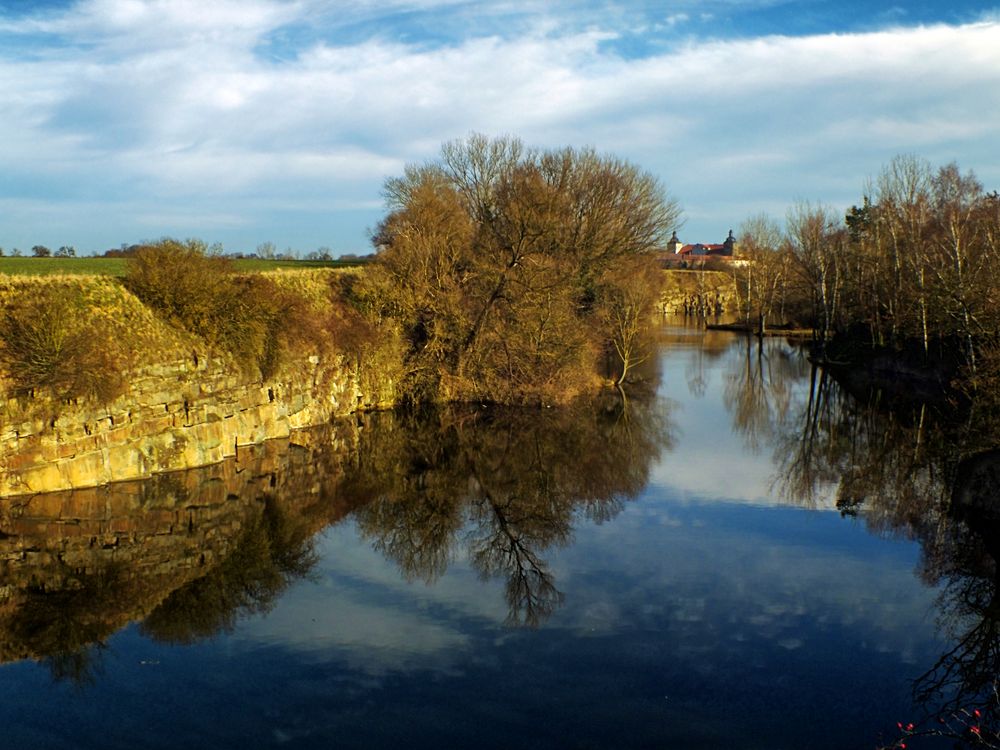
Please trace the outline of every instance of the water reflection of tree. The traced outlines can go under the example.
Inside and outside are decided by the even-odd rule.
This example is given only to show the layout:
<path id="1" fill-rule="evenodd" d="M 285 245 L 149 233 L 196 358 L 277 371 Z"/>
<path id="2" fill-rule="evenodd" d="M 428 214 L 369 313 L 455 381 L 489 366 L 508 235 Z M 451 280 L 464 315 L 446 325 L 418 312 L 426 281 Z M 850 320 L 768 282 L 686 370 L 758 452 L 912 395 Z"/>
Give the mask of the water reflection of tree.
<path id="1" fill-rule="evenodd" d="M 669 431 L 662 405 L 636 398 L 626 402 L 611 396 L 600 404 L 587 403 L 571 409 L 525 410 L 452 408 L 416 416 L 382 415 L 378 429 L 368 431 L 362 449 L 364 476 L 383 479 L 376 499 L 356 512 L 358 526 L 378 550 L 396 563 L 407 578 L 431 581 L 440 576 L 461 549 L 483 578 L 505 577 L 510 624 L 538 625 L 558 607 L 562 599 L 543 552 L 571 541 L 574 523 L 580 516 L 598 522 L 612 518 L 646 485 L 651 462 L 669 441 Z"/>
<path id="2" fill-rule="evenodd" d="M 246 519 L 241 533 L 226 549 L 219 564 L 205 567 L 205 573 L 170 593 L 142 622 L 141 631 L 157 640 L 174 643 L 187 643 L 231 628 L 239 616 L 268 610 L 290 582 L 308 574 L 315 561 L 311 540 L 313 530 L 295 521 L 270 498 L 258 514 Z M 169 583 L 137 577 L 123 565 L 112 562 L 87 572 L 65 571 L 72 576 L 72 585 L 62 590 L 48 591 L 42 583 L 19 593 L 20 605 L 4 619 L 5 648 L 24 656 L 34 656 L 44 661 L 55 679 L 89 685 L 100 668 L 106 640 L 161 586 Z"/>
<path id="3" fill-rule="evenodd" d="M 732 358 L 726 372 L 723 396 L 725 406 L 732 414 L 734 429 L 743 436 L 748 447 L 755 452 L 788 420 L 791 407 L 794 384 L 802 379 L 808 366 L 803 349 L 790 346 L 780 340 L 743 337 L 730 353 Z"/>
<path id="4" fill-rule="evenodd" d="M 17 644 L 16 648 L 40 655 L 55 680 L 66 680 L 78 685 L 86 685 L 94 682 L 101 669 L 101 657 L 105 649 L 104 642 L 116 628 L 98 613 L 108 610 L 115 611 L 125 604 L 129 588 L 122 583 L 124 576 L 120 566 L 112 565 L 80 578 L 75 589 L 50 593 L 41 586 L 32 586 L 24 595 L 28 603 L 20 609 L 17 616 L 10 619 L 5 635 L 10 645 Z"/>
<path id="5" fill-rule="evenodd" d="M 992 451 L 972 456 L 960 462 L 952 473 L 943 475 L 942 483 L 949 487 L 948 505 L 935 526 L 909 530 L 918 534 L 923 548 L 921 575 L 930 584 L 939 586 L 938 618 L 939 630 L 951 646 L 914 683 L 914 696 L 926 713 L 904 734 L 941 735 L 957 740 L 956 746 L 1000 747 L 1000 585 L 1000 453 Z M 909 527 L 909 517 L 895 521 L 901 526 Z"/>
<path id="6" fill-rule="evenodd" d="M 948 732 L 956 717 L 971 716 L 974 708 L 980 710 L 981 731 L 998 720 L 996 690 L 1000 664 L 1000 454 L 982 450 L 997 443 L 996 426 L 973 421 L 952 405 L 886 404 L 880 394 L 871 394 L 867 402 L 853 397 L 821 370 L 813 369 L 807 391 L 775 436 L 781 491 L 790 502 L 812 505 L 823 492 L 830 492 L 842 513 L 860 516 L 872 531 L 915 539 L 921 544 L 920 577 L 940 590 L 937 606 L 940 633 L 951 645 L 929 669 L 914 681 L 914 696 L 928 714 L 915 731 Z M 961 723 L 958 739 L 968 735 L 968 725 Z"/>
<path id="7" fill-rule="evenodd" d="M 247 450 L 241 461 L 159 477 L 148 481 L 34 497 L 26 502 L 0 504 L 0 661 L 32 658 L 47 663 L 54 677 L 85 685 L 98 668 L 106 639 L 130 621 L 140 621 L 145 634 L 166 642 L 187 643 L 231 627 L 239 616 L 268 610 L 288 584 L 309 572 L 315 560 L 311 539 L 316 531 L 350 511 L 350 503 L 365 502 L 364 493 L 354 493 L 348 501 L 338 490 L 344 462 L 351 460 L 356 426 L 348 423 L 298 434 L 298 439 L 312 445 L 312 449 L 278 441 Z"/>
<path id="8" fill-rule="evenodd" d="M 572 410 L 449 409 L 426 416 L 371 415 L 298 436 L 307 445 L 261 450 L 260 461 L 194 471 L 112 489 L 63 493 L 22 507 L 0 507 L 4 599 L 0 600 L 0 659 L 43 659 L 55 678 L 85 685 L 100 671 L 105 641 L 128 622 L 139 620 L 142 633 L 165 643 L 190 643 L 229 629 L 243 616 L 268 611 L 292 582 L 309 574 L 316 560 L 312 538 L 319 529 L 355 510 L 362 532 L 411 579 L 433 580 L 441 574 L 460 545 L 483 577 L 506 576 L 511 621 L 536 624 L 546 617 L 562 600 L 543 555 L 550 546 L 568 543 L 579 516 L 598 522 L 612 517 L 646 484 L 650 463 L 669 438 L 664 414 L 646 400 L 612 398 Z"/>
<path id="9" fill-rule="evenodd" d="M 962 451 L 954 442 L 954 437 L 939 426 L 943 415 L 922 404 L 897 405 L 889 410 L 876 393 L 866 403 L 852 396 L 824 370 L 813 367 L 807 391 L 775 438 L 780 493 L 790 502 L 810 506 L 817 504 L 824 493 L 828 493 L 845 515 L 861 511 L 872 528 L 898 530 L 903 523 L 909 530 L 935 526 L 946 504 L 947 474 L 952 471 Z"/>
<path id="10" fill-rule="evenodd" d="M 940 622 L 942 629 L 954 644 L 917 682 L 918 694 L 924 701 L 946 696 L 949 711 L 977 701 L 991 692 L 1000 674 L 1000 536 L 1000 454 L 994 452 L 973 457 L 960 464 L 955 474 L 947 522 L 940 524 L 934 537 L 924 541 L 923 576 L 928 582 L 940 585 Z"/>
<path id="11" fill-rule="evenodd" d="M 248 519 L 231 553 L 205 575 L 174 591 L 150 613 L 140 626 L 142 632 L 158 641 L 185 644 L 226 631 L 231 631 L 238 618 L 246 615 L 268 612 L 291 582 L 309 575 L 317 560 L 312 541 L 313 529 L 294 520 L 272 497 L 265 497 L 261 514 Z"/>

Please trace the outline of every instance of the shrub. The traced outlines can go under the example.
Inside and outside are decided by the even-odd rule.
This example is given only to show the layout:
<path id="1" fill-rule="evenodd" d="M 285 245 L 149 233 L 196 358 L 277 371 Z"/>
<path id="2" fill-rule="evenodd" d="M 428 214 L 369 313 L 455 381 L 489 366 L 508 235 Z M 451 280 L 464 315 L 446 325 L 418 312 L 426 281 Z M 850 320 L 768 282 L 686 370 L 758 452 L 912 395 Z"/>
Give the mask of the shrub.
<path id="1" fill-rule="evenodd" d="M 305 345 L 321 348 L 325 337 L 321 320 L 302 295 L 264 275 L 238 275 L 229 259 L 206 253 L 204 244 L 193 239 L 183 242 L 167 239 L 140 247 L 128 261 L 125 282 L 128 288 L 147 305 L 168 321 L 202 337 L 208 343 L 229 353 L 240 367 L 258 370 L 263 378 L 268 378 L 276 371 L 289 351 Z"/>
<path id="2" fill-rule="evenodd" d="M 147 305 L 172 322 L 214 341 L 224 320 L 224 311 L 237 305 L 236 290 L 232 282 L 233 268 L 231 261 L 223 257 L 206 255 L 203 243 L 191 239 L 183 243 L 166 238 L 156 244 L 140 246 L 128 260 L 125 278 L 126 286 Z"/>
<path id="3" fill-rule="evenodd" d="M 40 285 L 30 293 L 16 296 L 0 316 L 0 362 L 18 394 L 30 393 L 38 389 L 46 389 L 62 398 L 92 397 L 107 401 L 121 394 L 125 387 L 125 352 L 118 340 L 102 321 L 88 318 L 82 291 L 76 286 L 52 284 Z"/>
<path id="4" fill-rule="evenodd" d="M 294 290 L 276 283 L 274 279 L 261 275 L 234 277 L 233 281 L 238 293 L 238 307 L 227 311 L 226 319 L 219 328 L 223 343 L 239 362 L 256 365 L 264 379 L 273 375 L 292 353 L 305 350 L 320 351 L 327 347 L 327 321 L 323 312 L 313 309 L 305 298 Z"/>

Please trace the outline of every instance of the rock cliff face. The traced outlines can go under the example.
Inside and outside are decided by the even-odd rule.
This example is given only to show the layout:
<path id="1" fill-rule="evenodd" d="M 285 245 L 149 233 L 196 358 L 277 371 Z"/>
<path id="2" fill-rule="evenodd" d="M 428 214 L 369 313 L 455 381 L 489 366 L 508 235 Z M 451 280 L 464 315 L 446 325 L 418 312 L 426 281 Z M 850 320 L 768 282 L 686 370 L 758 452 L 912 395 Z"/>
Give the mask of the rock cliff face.
<path id="1" fill-rule="evenodd" d="M 718 271 L 667 270 L 665 274 L 665 283 L 658 307 L 660 312 L 668 314 L 712 315 L 739 311 L 739 300 L 734 280 L 730 274 Z"/>
<path id="2" fill-rule="evenodd" d="M 160 473 L 214 464 L 240 453 L 243 447 L 286 436 L 296 429 L 327 423 L 332 417 L 390 404 L 393 383 L 378 383 L 377 392 L 366 392 L 355 368 L 341 357 L 322 359 L 314 356 L 296 363 L 265 384 L 240 375 L 220 359 L 196 358 L 140 367 L 131 378 L 128 393 L 109 404 L 63 402 L 43 397 L 0 401 L 0 497 L 57 491 L 148 477 Z M 364 378 L 366 389 L 373 378 Z"/>

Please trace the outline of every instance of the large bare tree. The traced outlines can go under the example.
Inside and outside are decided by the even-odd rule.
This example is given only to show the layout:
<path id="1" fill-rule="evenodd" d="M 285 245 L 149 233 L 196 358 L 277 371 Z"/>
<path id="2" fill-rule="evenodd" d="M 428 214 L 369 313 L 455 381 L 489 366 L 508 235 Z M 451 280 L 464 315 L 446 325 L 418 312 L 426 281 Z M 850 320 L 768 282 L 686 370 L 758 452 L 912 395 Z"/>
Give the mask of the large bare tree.
<path id="1" fill-rule="evenodd" d="M 407 168 L 402 176 L 388 180 L 385 190 L 389 211 L 374 238 L 379 251 L 369 289 L 383 313 L 395 317 L 409 341 L 410 395 L 419 400 L 486 400 L 502 402 L 548 402 L 564 400 L 594 383 L 600 350 L 607 345 L 634 349 L 635 342 L 607 312 L 609 305 L 628 304 L 635 289 L 650 290 L 636 259 L 651 263 L 681 215 L 677 204 L 667 197 L 656 179 L 630 163 L 586 149 L 533 150 L 516 139 L 474 136 L 444 145 L 439 160 Z"/>

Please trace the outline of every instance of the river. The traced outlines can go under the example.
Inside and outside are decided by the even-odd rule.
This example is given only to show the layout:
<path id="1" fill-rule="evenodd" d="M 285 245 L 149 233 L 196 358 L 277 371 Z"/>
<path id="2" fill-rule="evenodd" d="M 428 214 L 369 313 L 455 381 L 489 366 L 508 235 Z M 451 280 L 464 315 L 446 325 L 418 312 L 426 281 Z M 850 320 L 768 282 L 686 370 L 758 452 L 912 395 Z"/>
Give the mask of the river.
<path id="1" fill-rule="evenodd" d="M 762 342 L 669 319 L 659 331 L 659 356 L 646 367 L 649 387 L 570 408 L 542 410 L 446 409 L 420 415 L 368 414 L 247 451 L 225 465 L 106 488 L 0 501 L 0 748 L 440 748 L 871 748 L 891 744 L 911 731 L 987 732 L 995 704 L 989 698 L 1000 654 L 993 512 L 969 479 L 997 469 L 964 462 L 959 440 L 918 403 L 892 413 L 855 399 L 810 364 L 802 349 L 777 338 Z M 909 747 L 939 747 L 938 740 L 910 737 Z"/>

